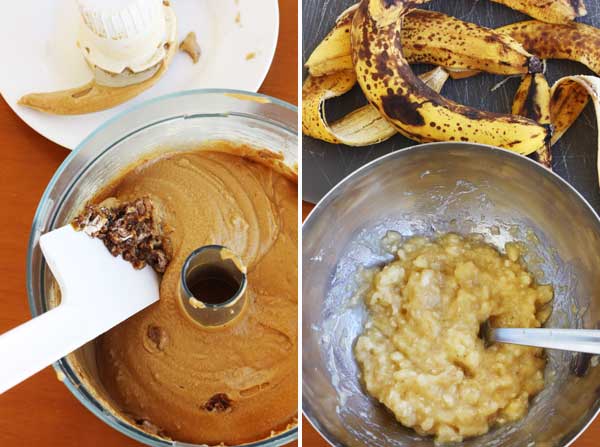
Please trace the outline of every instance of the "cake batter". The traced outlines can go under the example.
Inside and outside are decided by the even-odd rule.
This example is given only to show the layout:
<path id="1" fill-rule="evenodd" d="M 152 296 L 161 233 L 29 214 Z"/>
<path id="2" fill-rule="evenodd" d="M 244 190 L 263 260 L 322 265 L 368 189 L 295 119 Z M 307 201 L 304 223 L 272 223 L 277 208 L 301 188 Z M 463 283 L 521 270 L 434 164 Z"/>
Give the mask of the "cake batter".
<path id="1" fill-rule="evenodd" d="M 183 442 L 215 444 L 235 444 L 262 439 L 294 422 L 297 414 L 297 182 L 295 174 L 270 152 L 235 146 L 225 143 L 215 143 L 196 151 L 171 153 L 143 162 L 127 172 L 93 199 L 94 204 L 113 197 L 120 201 L 130 201 L 147 196 L 153 203 L 166 236 L 170 242 L 171 259 L 162 278 L 159 302 L 137 314 L 97 339 L 95 353 L 100 386 L 97 392 L 107 398 L 122 416 L 143 430 Z M 194 249 L 209 244 L 224 245 L 237 254 L 248 268 L 247 306 L 238 318 L 224 327 L 204 329 L 186 316 L 179 303 L 180 272 L 185 259 Z"/>

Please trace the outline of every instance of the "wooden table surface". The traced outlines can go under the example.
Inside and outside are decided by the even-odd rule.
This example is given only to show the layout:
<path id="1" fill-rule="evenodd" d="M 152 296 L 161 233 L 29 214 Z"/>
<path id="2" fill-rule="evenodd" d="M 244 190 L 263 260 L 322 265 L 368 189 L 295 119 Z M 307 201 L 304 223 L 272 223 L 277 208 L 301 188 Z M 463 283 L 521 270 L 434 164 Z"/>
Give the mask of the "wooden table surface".
<path id="1" fill-rule="evenodd" d="M 571 447 L 596 447 L 600 446 L 600 417 L 598 417 L 578 439 Z M 302 437 L 303 445 L 309 447 L 328 447 L 330 446 L 312 426 L 303 415 L 302 426 Z M 304 220 L 312 209 L 313 205 L 304 201 L 302 205 L 303 219 Z"/>
<path id="2" fill-rule="evenodd" d="M 0 314 L 0 334 L 30 319 L 26 293 L 26 254 L 30 228 L 37 205 L 45 188 L 55 171 L 69 152 L 37 134 L 18 118 L 2 99 L 0 105 L 0 198 L 3 227 L 0 233 L 0 257 L 4 260 L 0 265 L 0 296 L 2 307 Z M 81 405 L 58 379 L 50 367 L 0 396 L 0 446 L 45 446 L 76 447 L 136 446 L 140 444 L 110 428 Z M 297 0 L 280 0 L 280 21 L 279 40 L 274 61 L 260 92 L 297 104 L 297 85 L 298 67 L 297 63 L 298 9 Z M 1 367 L 6 367 L 6 359 L 2 359 Z"/>

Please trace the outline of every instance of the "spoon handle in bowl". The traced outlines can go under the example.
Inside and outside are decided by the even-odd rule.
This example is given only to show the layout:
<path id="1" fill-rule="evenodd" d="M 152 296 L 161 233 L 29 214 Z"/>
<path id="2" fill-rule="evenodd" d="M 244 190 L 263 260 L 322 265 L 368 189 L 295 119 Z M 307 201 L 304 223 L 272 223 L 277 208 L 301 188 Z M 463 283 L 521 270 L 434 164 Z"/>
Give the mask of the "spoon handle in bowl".
<path id="1" fill-rule="evenodd" d="M 498 342 L 553 349 L 596 354 L 600 354 L 600 330 L 572 329 L 530 328 L 496 328 L 491 331 L 491 340 Z"/>

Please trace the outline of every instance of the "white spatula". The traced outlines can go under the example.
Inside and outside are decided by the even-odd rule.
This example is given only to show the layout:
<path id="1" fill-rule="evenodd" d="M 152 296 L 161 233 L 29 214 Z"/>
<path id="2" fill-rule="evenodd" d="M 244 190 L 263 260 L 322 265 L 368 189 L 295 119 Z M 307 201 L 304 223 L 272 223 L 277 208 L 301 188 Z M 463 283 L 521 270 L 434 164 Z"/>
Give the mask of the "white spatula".
<path id="1" fill-rule="evenodd" d="M 5 333 L 0 336 L 0 394 L 78 348 L 158 300 L 159 296 L 159 277 L 150 266 L 136 271 L 131 264 L 120 257 L 113 257 L 101 241 L 82 232 L 77 232 L 69 225 L 40 236 L 40 247 L 61 291 L 61 305 Z"/>

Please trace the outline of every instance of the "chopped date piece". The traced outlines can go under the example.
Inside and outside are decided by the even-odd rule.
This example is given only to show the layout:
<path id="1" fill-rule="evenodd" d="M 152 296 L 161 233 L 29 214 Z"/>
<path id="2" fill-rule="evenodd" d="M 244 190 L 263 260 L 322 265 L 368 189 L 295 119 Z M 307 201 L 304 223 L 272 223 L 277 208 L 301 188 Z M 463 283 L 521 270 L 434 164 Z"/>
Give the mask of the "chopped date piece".
<path id="1" fill-rule="evenodd" d="M 166 332 L 162 327 L 154 325 L 150 325 L 147 329 L 147 337 L 159 351 L 163 351 L 168 340 L 168 336 Z"/>
<path id="2" fill-rule="evenodd" d="M 218 393 L 213 396 L 205 403 L 203 407 L 206 411 L 213 412 L 223 412 L 230 408 L 232 403 L 231 399 L 226 394 L 222 393 Z"/>
<path id="3" fill-rule="evenodd" d="M 164 273 L 170 259 L 165 249 L 166 241 L 154 219 L 153 212 L 154 207 L 149 198 L 144 197 L 131 202 L 120 203 L 113 206 L 87 204 L 83 213 L 78 216 L 73 220 L 72 225 L 77 231 L 83 231 L 90 236 L 100 239 L 113 256 L 121 256 L 138 270 L 149 264 L 157 273 Z"/>

